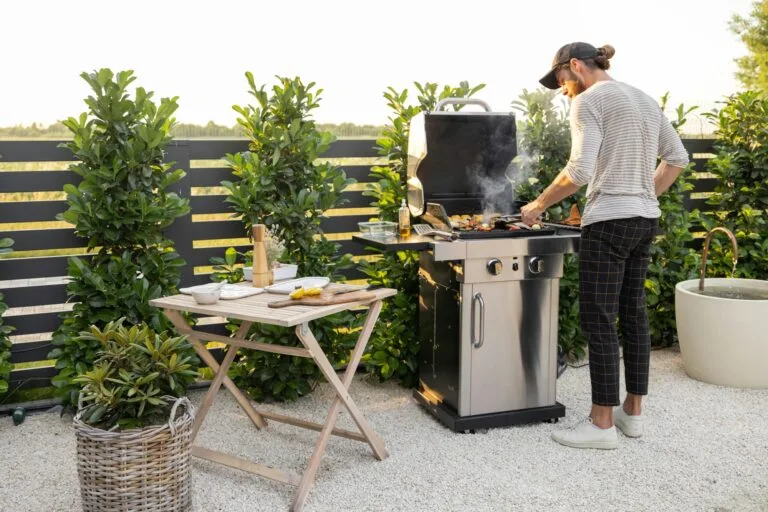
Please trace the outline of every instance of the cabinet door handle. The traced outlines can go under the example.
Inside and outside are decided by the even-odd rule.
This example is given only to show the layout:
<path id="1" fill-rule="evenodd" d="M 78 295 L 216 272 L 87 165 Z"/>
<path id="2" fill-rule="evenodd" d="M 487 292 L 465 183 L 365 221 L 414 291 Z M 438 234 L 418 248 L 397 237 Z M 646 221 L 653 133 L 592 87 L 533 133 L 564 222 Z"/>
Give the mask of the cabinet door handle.
<path id="1" fill-rule="evenodd" d="M 470 324 L 471 336 L 471 343 L 474 348 L 478 348 L 482 347 L 484 340 L 485 303 L 481 293 L 478 292 L 473 295 L 471 306 L 471 320 Z M 476 340 L 475 331 L 476 305 L 479 304 L 480 321 L 479 326 L 479 335 Z"/>

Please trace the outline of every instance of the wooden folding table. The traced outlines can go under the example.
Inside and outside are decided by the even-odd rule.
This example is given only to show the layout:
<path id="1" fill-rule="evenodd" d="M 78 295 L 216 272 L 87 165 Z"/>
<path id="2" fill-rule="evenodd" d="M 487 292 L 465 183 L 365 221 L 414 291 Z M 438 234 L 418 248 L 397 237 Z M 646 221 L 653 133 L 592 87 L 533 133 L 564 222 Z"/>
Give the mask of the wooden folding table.
<path id="1" fill-rule="evenodd" d="M 330 434 L 368 443 L 376 459 L 381 460 L 388 456 L 382 440 L 374 431 L 350 396 L 348 390 L 380 312 L 383 299 L 395 295 L 397 290 L 382 288 L 373 291 L 375 299 L 364 302 L 354 302 L 323 306 L 293 306 L 277 309 L 268 307 L 269 302 L 284 300 L 287 296 L 266 293 L 233 300 L 220 300 L 214 305 L 200 305 L 189 295 L 177 295 L 151 300 L 151 305 L 162 309 L 181 334 L 187 335 L 190 342 L 200 357 L 214 372 L 214 378 L 194 421 L 192 437 L 194 439 L 222 384 L 227 388 L 256 427 L 262 429 L 269 419 L 321 432 L 305 472 L 301 475 L 255 463 L 248 460 L 194 445 L 191 455 L 298 487 L 290 507 L 292 511 L 300 511 L 312 486 Z M 228 376 L 227 372 L 235 357 L 237 349 L 242 348 L 313 359 L 336 392 L 324 425 L 274 413 L 255 409 L 250 401 Z M 309 322 L 320 318 L 366 304 L 370 307 L 344 375 L 340 380 L 309 327 Z M 242 325 L 234 337 L 221 336 L 193 330 L 182 316 L 182 311 L 242 320 Z M 245 338 L 252 323 L 262 323 L 295 328 L 297 336 L 304 348 L 283 346 L 249 340 Z M 360 430 L 356 432 L 335 428 L 336 421 L 342 402 Z M 221 342 L 230 347 L 220 365 L 204 345 L 206 341 Z"/>

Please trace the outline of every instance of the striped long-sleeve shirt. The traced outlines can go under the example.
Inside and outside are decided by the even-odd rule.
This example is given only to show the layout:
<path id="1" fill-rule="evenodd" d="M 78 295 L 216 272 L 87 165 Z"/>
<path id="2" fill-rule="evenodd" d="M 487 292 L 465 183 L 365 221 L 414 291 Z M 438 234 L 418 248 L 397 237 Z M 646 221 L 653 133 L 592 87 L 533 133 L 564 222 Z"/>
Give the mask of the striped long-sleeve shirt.
<path id="1" fill-rule="evenodd" d="M 573 99 L 570 119 L 572 142 L 570 158 L 565 168 L 571 180 L 578 185 L 588 185 L 586 206 L 582 218 L 582 226 L 608 220 L 633 217 L 658 218 L 661 214 L 655 192 L 654 175 L 658 157 L 674 167 L 685 167 L 689 160 L 680 138 L 663 113 L 658 103 L 645 93 L 625 83 L 609 80 L 596 83 Z"/>

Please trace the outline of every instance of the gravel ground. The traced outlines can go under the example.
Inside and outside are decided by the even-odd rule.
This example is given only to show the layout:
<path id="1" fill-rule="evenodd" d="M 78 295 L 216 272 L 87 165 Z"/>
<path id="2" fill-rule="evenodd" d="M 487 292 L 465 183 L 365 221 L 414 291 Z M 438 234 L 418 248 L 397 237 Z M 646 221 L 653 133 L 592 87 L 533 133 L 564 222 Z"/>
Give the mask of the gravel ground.
<path id="1" fill-rule="evenodd" d="M 685 376 L 679 351 L 665 350 L 652 352 L 651 394 L 645 404 L 646 434 L 638 440 L 620 436 L 620 449 L 611 451 L 564 448 L 550 440 L 551 430 L 576 423 L 589 411 L 588 367 L 569 368 L 558 382 L 558 400 L 567 406 L 567 416 L 558 426 L 544 423 L 496 429 L 477 434 L 455 434 L 442 426 L 413 401 L 410 393 L 394 384 L 370 384 L 360 377 L 353 382 L 351 394 L 388 447 L 390 458 L 376 462 L 366 444 L 332 436 L 306 504 L 305 511 L 508 511 L 527 510 L 714 511 L 719 512 L 768 511 L 768 390 L 738 390 L 704 384 Z M 5 466 L 0 494 L 0 511 L 74 511 L 80 508 L 72 418 L 49 412 L 30 414 L 22 425 L 14 428 L 10 417 L 0 418 L 0 448 Z M 255 430 L 229 394 L 222 389 L 199 435 L 197 443 L 294 472 L 302 472 L 314 447 L 317 433 L 272 421 L 265 432 Z M 194 458 L 193 467 L 194 511 L 287 511 L 295 488 Z M 322 422 L 333 394 L 325 384 L 311 396 L 296 403 L 263 408 Z M 341 427 L 354 429 L 346 410 L 340 416 Z M 191 398 L 198 404 L 202 399 L 203 391 L 194 391 Z"/>

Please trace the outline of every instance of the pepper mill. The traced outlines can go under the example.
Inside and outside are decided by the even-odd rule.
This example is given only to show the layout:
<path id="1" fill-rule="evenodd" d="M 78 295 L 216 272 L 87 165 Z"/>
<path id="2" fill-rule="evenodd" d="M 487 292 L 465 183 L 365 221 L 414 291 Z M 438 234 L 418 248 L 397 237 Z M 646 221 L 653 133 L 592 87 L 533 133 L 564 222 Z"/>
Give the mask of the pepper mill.
<path id="1" fill-rule="evenodd" d="M 264 241 L 267 227 L 263 224 L 257 224 L 252 226 L 253 244 L 253 263 L 252 282 L 254 287 L 263 287 L 268 286 L 271 282 L 271 272 L 267 264 L 266 250 Z"/>

